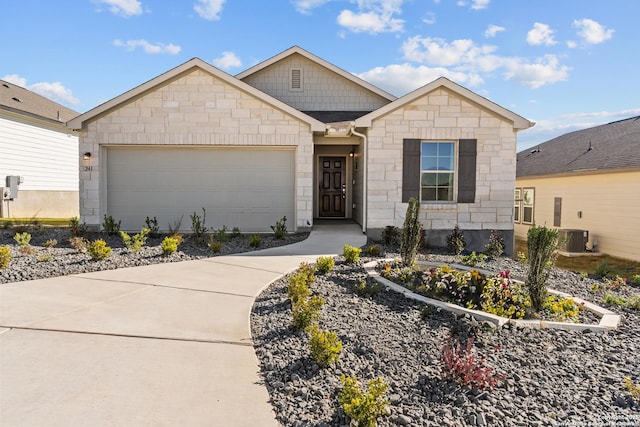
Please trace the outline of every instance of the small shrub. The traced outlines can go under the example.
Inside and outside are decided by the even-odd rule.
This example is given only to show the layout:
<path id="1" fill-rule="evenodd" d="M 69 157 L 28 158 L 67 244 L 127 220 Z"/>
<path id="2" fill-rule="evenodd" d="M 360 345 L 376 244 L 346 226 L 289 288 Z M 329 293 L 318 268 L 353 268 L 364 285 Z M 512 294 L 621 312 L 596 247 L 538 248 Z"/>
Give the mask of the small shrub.
<path id="1" fill-rule="evenodd" d="M 548 294 L 546 283 L 550 274 L 554 259 L 554 253 L 558 245 L 558 231 L 555 229 L 549 229 L 543 226 L 541 227 L 535 225 L 529 228 L 527 235 L 527 246 L 529 263 L 526 282 L 531 300 L 532 307 L 536 311 L 541 311 L 544 307 L 545 302 Z"/>
<path id="2" fill-rule="evenodd" d="M 474 250 L 471 254 L 464 256 L 461 257 L 461 263 L 464 265 L 471 266 L 475 266 L 481 264 L 482 264 L 487 260 L 488 256 L 484 254 L 481 253 L 477 254 Z"/>
<path id="3" fill-rule="evenodd" d="M 312 357 L 320 367 L 325 368 L 339 360 L 339 356 L 342 350 L 342 343 L 336 333 L 328 331 L 322 331 L 317 324 L 313 324 L 309 329 L 310 337 L 310 352 Z"/>
<path id="4" fill-rule="evenodd" d="M 12 260 L 11 249 L 7 246 L 0 246 L 0 270 L 6 269 L 9 265 Z"/>
<path id="5" fill-rule="evenodd" d="M 522 265 L 526 265 L 528 264 L 528 260 L 527 256 L 525 252 L 519 251 L 517 254 L 517 261 Z"/>
<path id="6" fill-rule="evenodd" d="M 168 224 L 168 232 L 169 236 L 176 236 L 180 234 L 180 230 L 182 226 L 183 216 L 182 214 L 180 217 L 173 221 Z"/>
<path id="7" fill-rule="evenodd" d="M 231 234 L 231 238 L 233 239 L 237 238 L 241 236 L 241 232 L 239 228 L 238 227 L 234 227 L 232 230 Z"/>
<path id="8" fill-rule="evenodd" d="M 374 280 L 373 283 L 367 281 L 361 278 L 360 278 L 358 282 L 353 286 L 354 291 L 358 296 L 366 298 L 378 294 L 381 288 L 380 284 Z"/>
<path id="9" fill-rule="evenodd" d="M 420 243 L 422 226 L 421 225 L 418 218 L 420 204 L 417 198 L 413 197 L 409 201 L 402 230 L 401 251 L 401 256 L 405 265 L 413 265 L 417 255 Z"/>
<path id="10" fill-rule="evenodd" d="M 24 246 L 28 246 L 30 242 L 32 237 L 30 233 L 26 232 L 22 232 L 20 233 L 16 233 L 13 238 L 16 243 L 20 246 L 22 247 Z"/>
<path id="11" fill-rule="evenodd" d="M 31 246 L 29 245 L 25 245 L 27 246 L 19 246 L 19 248 L 18 250 L 20 255 L 25 256 L 31 255 L 35 253 L 35 249 Z"/>
<path id="12" fill-rule="evenodd" d="M 595 267 L 595 274 L 600 277 L 603 278 L 610 274 L 611 270 L 611 268 L 607 261 L 603 260 Z"/>
<path id="13" fill-rule="evenodd" d="M 306 263 L 301 263 L 299 269 L 293 274 L 289 276 L 289 283 L 287 291 L 289 297 L 293 305 L 308 298 L 311 292 L 309 287 L 315 281 L 315 269 Z"/>
<path id="14" fill-rule="evenodd" d="M 70 219 L 69 223 L 69 227 L 71 236 L 77 237 L 78 236 L 84 236 L 87 232 L 87 226 L 85 222 L 81 224 L 78 217 L 74 217 Z"/>
<path id="15" fill-rule="evenodd" d="M 606 277 L 603 280 L 606 286 L 610 289 L 616 290 L 620 290 L 626 288 L 627 284 L 627 279 L 618 275 L 613 279 L 610 279 Z"/>
<path id="16" fill-rule="evenodd" d="M 228 232 L 228 229 L 226 225 L 223 225 L 222 228 L 218 229 L 215 233 L 218 241 L 222 243 L 224 243 L 228 242 L 231 238 L 231 237 Z"/>
<path id="17" fill-rule="evenodd" d="M 204 242 L 204 236 L 208 229 L 205 225 L 206 219 L 206 210 L 203 206 L 202 210 L 203 214 L 201 218 L 195 211 L 190 216 L 192 222 L 191 229 L 192 232 L 197 241 L 201 243 Z"/>
<path id="18" fill-rule="evenodd" d="M 249 246 L 252 248 L 257 248 L 261 246 L 261 236 L 257 234 L 253 234 L 249 236 Z"/>
<path id="19" fill-rule="evenodd" d="M 292 311 L 292 328 L 299 331 L 306 330 L 310 327 L 312 323 L 320 317 L 319 311 L 324 304 L 324 299 L 317 295 L 312 296 L 312 297 L 299 300 L 293 304 Z"/>
<path id="20" fill-rule="evenodd" d="M 164 255 L 170 255 L 176 252 L 180 243 L 180 242 L 177 237 L 166 236 L 161 243 L 161 247 Z"/>
<path id="21" fill-rule="evenodd" d="M 432 314 L 433 310 L 431 306 L 427 304 L 425 304 L 421 310 L 420 315 L 423 320 L 426 320 L 430 318 Z"/>
<path id="22" fill-rule="evenodd" d="M 154 238 L 160 237 L 159 227 L 157 218 L 155 216 L 151 219 L 148 215 L 145 219 L 145 228 L 149 229 L 149 234 L 148 232 L 149 237 Z"/>
<path id="23" fill-rule="evenodd" d="M 123 240 L 125 247 L 133 252 L 139 252 L 144 246 L 146 244 L 147 236 L 150 232 L 150 229 L 146 228 L 143 228 L 140 233 L 136 234 L 132 237 L 124 231 L 120 231 L 120 235 Z"/>
<path id="24" fill-rule="evenodd" d="M 317 258 L 316 263 L 316 267 L 318 272 L 322 274 L 326 274 L 328 273 L 334 268 L 335 264 L 333 257 L 327 256 L 322 256 Z"/>
<path id="25" fill-rule="evenodd" d="M 634 274 L 631 281 L 632 281 L 632 283 L 636 285 L 640 285 L 640 274 Z"/>
<path id="26" fill-rule="evenodd" d="M 102 226 L 105 233 L 110 236 L 114 236 L 119 234 L 121 224 L 121 220 L 116 222 L 112 216 L 105 214 Z"/>
<path id="27" fill-rule="evenodd" d="M 466 244 L 462 230 L 460 230 L 457 223 L 454 228 L 450 234 L 446 238 L 447 247 L 452 254 L 459 255 L 465 250 Z"/>
<path id="28" fill-rule="evenodd" d="M 639 386 L 635 384 L 634 383 L 629 376 L 625 376 L 623 381 L 625 390 L 630 394 L 632 398 L 638 402 L 640 402 L 640 386 Z"/>
<path id="29" fill-rule="evenodd" d="M 338 394 L 338 401 L 346 415 L 352 420 L 356 422 L 359 427 L 375 427 L 378 418 L 388 413 L 389 400 L 383 397 L 389 385 L 380 378 L 368 381 L 368 389 L 364 393 L 360 388 L 356 378 L 343 376 L 339 377 L 343 387 Z"/>
<path id="30" fill-rule="evenodd" d="M 400 231 L 398 227 L 393 226 L 389 225 L 384 228 L 382 232 L 382 240 L 385 245 L 395 246 L 399 244 L 400 238 Z"/>
<path id="31" fill-rule="evenodd" d="M 86 253 L 89 243 L 84 237 L 78 236 L 74 236 L 69 239 L 69 241 L 70 245 L 79 253 Z"/>
<path id="32" fill-rule="evenodd" d="M 496 230 L 492 230 L 490 233 L 489 240 L 485 247 L 485 252 L 488 257 L 495 259 L 499 258 L 503 254 L 505 247 L 504 241 L 500 233 Z"/>
<path id="33" fill-rule="evenodd" d="M 52 248 L 56 246 L 58 242 L 57 241 L 56 239 L 49 239 L 42 245 L 46 248 Z"/>
<path id="34" fill-rule="evenodd" d="M 284 239 L 287 233 L 286 220 L 287 220 L 286 216 L 282 216 L 284 217 L 277 221 L 275 225 L 271 226 L 272 231 L 274 232 L 274 237 L 279 240 Z"/>
<path id="35" fill-rule="evenodd" d="M 52 254 L 42 254 L 38 256 L 37 261 L 40 262 L 49 262 L 53 260 L 54 259 L 54 255 Z"/>
<path id="36" fill-rule="evenodd" d="M 90 244 L 87 249 L 88 254 L 90 255 L 92 259 L 96 261 L 103 260 L 107 258 L 111 255 L 111 248 L 107 245 L 105 241 L 101 239 L 97 239 Z"/>
<path id="37" fill-rule="evenodd" d="M 220 253 L 224 245 L 222 241 L 216 241 L 215 238 L 214 234 L 210 234 L 212 235 L 209 235 L 209 241 L 208 248 L 209 246 L 209 251 L 213 253 Z"/>
<path id="38" fill-rule="evenodd" d="M 605 304 L 613 305 L 623 307 L 627 304 L 627 299 L 622 297 L 619 297 L 609 292 L 605 292 L 602 298 L 602 302 Z"/>
<path id="39" fill-rule="evenodd" d="M 360 257 L 361 249 L 348 245 L 344 245 L 343 250 L 343 255 L 347 263 L 356 263 L 358 262 Z"/>
<path id="40" fill-rule="evenodd" d="M 442 369 L 445 379 L 455 382 L 460 385 L 467 385 L 481 390 L 493 388 L 503 377 L 494 373 L 492 368 L 484 366 L 484 360 L 476 356 L 472 349 L 474 338 L 470 337 L 467 342 L 467 346 L 463 346 L 458 339 L 448 339 L 444 344 L 442 350 Z"/>
<path id="41" fill-rule="evenodd" d="M 369 256 L 376 257 L 380 255 L 381 251 L 380 247 L 379 246 L 374 244 L 367 247 L 365 251 L 365 254 Z"/>
<path id="42" fill-rule="evenodd" d="M 631 296 L 627 301 L 627 305 L 626 303 L 627 308 L 634 309 L 632 310 L 640 311 L 640 296 Z"/>

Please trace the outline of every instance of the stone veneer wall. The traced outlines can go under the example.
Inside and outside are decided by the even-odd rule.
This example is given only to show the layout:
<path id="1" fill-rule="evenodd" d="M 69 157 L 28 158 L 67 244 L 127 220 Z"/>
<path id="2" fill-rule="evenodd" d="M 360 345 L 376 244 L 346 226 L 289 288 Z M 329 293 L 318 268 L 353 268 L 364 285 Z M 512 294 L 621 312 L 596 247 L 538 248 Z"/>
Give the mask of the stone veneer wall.
<path id="1" fill-rule="evenodd" d="M 508 246 L 507 253 L 512 252 L 513 230 L 513 198 L 515 183 L 516 159 L 516 134 L 511 123 L 451 92 L 444 88 L 440 88 L 374 121 L 368 133 L 369 155 L 368 180 L 368 229 L 372 235 L 376 235 L 387 225 L 401 226 L 408 205 L 401 202 L 403 139 L 416 138 L 431 141 L 456 141 L 460 139 L 477 139 L 477 162 L 476 179 L 477 183 L 475 203 L 423 203 L 420 212 L 420 219 L 424 227 L 429 233 L 429 243 L 438 246 L 444 245 L 444 239 L 457 223 L 464 232 L 470 250 L 482 250 L 492 229 L 500 230 Z"/>
<path id="2" fill-rule="evenodd" d="M 101 186 L 101 179 L 105 179 L 104 162 L 101 158 L 101 147 L 112 145 L 223 146 L 296 146 L 295 194 L 296 225 L 298 229 L 306 227 L 306 221 L 312 219 L 313 205 L 312 195 L 313 171 L 313 139 L 309 125 L 202 70 L 195 69 L 172 80 L 164 85 L 144 94 L 128 103 L 108 112 L 89 123 L 80 135 L 80 153 L 92 152 L 91 170 L 85 170 L 86 161 L 80 159 L 80 219 L 93 227 L 99 226 L 106 211 L 106 202 Z"/>

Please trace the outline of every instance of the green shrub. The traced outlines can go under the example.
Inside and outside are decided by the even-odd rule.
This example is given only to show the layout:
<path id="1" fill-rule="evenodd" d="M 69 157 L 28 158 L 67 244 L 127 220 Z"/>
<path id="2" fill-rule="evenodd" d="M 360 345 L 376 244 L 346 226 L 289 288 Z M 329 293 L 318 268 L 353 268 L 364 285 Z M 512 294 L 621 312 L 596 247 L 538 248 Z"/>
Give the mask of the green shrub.
<path id="1" fill-rule="evenodd" d="M 71 235 L 76 237 L 85 235 L 87 232 L 87 227 L 85 222 L 81 224 L 78 217 L 74 217 L 69 220 L 69 225 L 70 233 Z"/>
<path id="2" fill-rule="evenodd" d="M 202 209 L 203 214 L 201 218 L 195 211 L 190 216 L 192 222 L 191 229 L 194 236 L 199 243 L 204 243 L 204 236 L 208 229 L 205 225 L 206 219 L 206 209 L 203 206 Z"/>
<path id="3" fill-rule="evenodd" d="M 147 236 L 150 232 L 150 229 L 146 228 L 143 228 L 140 233 L 136 234 L 132 237 L 124 231 L 120 231 L 120 235 L 123 240 L 125 247 L 133 252 L 139 252 L 144 246 L 146 244 Z"/>
<path id="4" fill-rule="evenodd" d="M 56 239 L 49 239 L 42 245 L 46 248 L 51 248 L 56 246 L 58 242 L 57 241 Z"/>
<path id="5" fill-rule="evenodd" d="M 611 268 L 607 261 L 603 260 L 595 267 L 595 274 L 600 277 L 603 278 L 610 274 L 611 272 Z"/>
<path id="6" fill-rule="evenodd" d="M 345 259 L 348 263 L 356 263 L 359 261 L 360 257 L 361 249 L 348 245 L 344 245 L 343 248 L 343 255 Z"/>
<path id="7" fill-rule="evenodd" d="M 0 270 L 7 269 L 12 259 L 11 251 L 9 247 L 7 246 L 0 246 Z"/>
<path id="8" fill-rule="evenodd" d="M 629 376 L 625 376 L 623 380 L 625 390 L 630 394 L 633 399 L 640 403 L 640 386 L 635 384 L 634 383 Z"/>
<path id="9" fill-rule="evenodd" d="M 180 217 L 173 221 L 168 224 L 168 232 L 169 236 L 176 236 L 180 234 L 180 230 L 182 226 L 183 216 L 182 214 Z"/>
<path id="10" fill-rule="evenodd" d="M 249 246 L 252 248 L 257 248 L 261 246 L 261 236 L 257 234 L 253 234 L 249 236 Z"/>
<path id="11" fill-rule="evenodd" d="M 145 219 L 145 228 L 149 229 L 149 237 L 154 238 L 156 238 L 160 236 L 158 221 L 156 217 L 154 216 L 152 220 L 148 215 Z"/>
<path id="12" fill-rule="evenodd" d="M 343 387 L 338 394 L 338 400 L 346 415 L 351 419 L 356 422 L 359 427 L 375 427 L 377 419 L 381 416 L 387 414 L 389 402 L 384 396 L 388 386 L 381 378 L 369 381 L 367 391 L 363 392 L 360 388 L 356 378 L 343 376 L 339 377 Z"/>
<path id="13" fill-rule="evenodd" d="M 223 242 L 221 241 L 219 242 L 215 240 L 215 238 L 214 234 L 210 234 L 212 235 L 209 235 L 209 241 L 208 248 L 209 246 L 209 251 L 213 253 L 220 253 L 223 247 Z"/>
<path id="14" fill-rule="evenodd" d="M 465 250 L 466 244 L 462 230 L 460 230 L 457 223 L 454 228 L 450 234 L 446 238 L 447 247 L 452 254 L 459 255 Z"/>
<path id="15" fill-rule="evenodd" d="M 333 257 L 327 256 L 322 256 L 317 258 L 316 263 L 316 267 L 318 272 L 322 274 L 326 274 L 332 270 L 334 268 L 335 264 Z"/>
<path id="16" fill-rule="evenodd" d="M 422 227 L 418 218 L 420 204 L 417 198 L 412 197 L 409 201 L 404 222 L 402 231 L 401 252 L 402 259 L 405 265 L 414 265 L 420 244 Z"/>
<path id="17" fill-rule="evenodd" d="M 463 265 L 472 266 L 476 266 L 476 265 L 484 263 L 487 259 L 487 255 L 481 253 L 477 254 L 474 250 L 471 254 L 464 256 L 461 257 L 461 262 Z"/>
<path id="18" fill-rule="evenodd" d="M 361 297 L 370 297 L 378 294 L 381 288 L 380 284 L 376 281 L 370 282 L 360 278 L 358 282 L 354 284 L 353 289 L 356 294 Z"/>
<path id="19" fill-rule="evenodd" d="M 385 245 L 395 246 L 399 244 L 400 236 L 400 231 L 397 227 L 389 225 L 384 228 L 382 232 L 382 239 Z"/>
<path id="20" fill-rule="evenodd" d="M 558 231 L 554 229 L 550 229 L 534 225 L 529 228 L 527 235 L 527 244 L 529 265 L 526 282 L 531 300 L 532 307 L 536 311 L 541 311 L 544 307 L 545 302 L 548 294 L 546 283 L 550 274 L 554 259 L 554 253 L 557 248 L 558 242 Z"/>
<path id="21" fill-rule="evenodd" d="M 293 304 L 292 311 L 292 327 L 296 330 L 306 330 L 310 327 L 312 323 L 320 317 L 319 311 L 324 304 L 324 299 L 317 295 L 311 297 L 297 300 L 297 302 Z"/>
<path id="22" fill-rule="evenodd" d="M 105 233 L 110 236 L 114 236 L 119 234 L 121 224 L 121 220 L 116 222 L 112 216 L 105 214 L 102 226 Z"/>
<path id="23" fill-rule="evenodd" d="M 381 251 L 380 247 L 379 246 L 374 244 L 367 247 L 365 251 L 365 254 L 369 256 L 376 257 L 380 255 Z"/>
<path id="24" fill-rule="evenodd" d="M 20 246 L 25 246 L 29 245 L 30 242 L 32 237 L 30 233 L 26 232 L 21 232 L 23 233 L 16 233 L 13 238 L 16 243 Z"/>
<path id="25" fill-rule="evenodd" d="M 216 234 L 217 240 L 222 243 L 224 243 L 228 242 L 231 238 L 231 237 L 228 232 L 228 229 L 226 225 L 223 225 L 222 228 L 218 229 L 215 234 Z"/>
<path id="26" fill-rule="evenodd" d="M 52 254 L 42 254 L 38 256 L 37 261 L 40 262 L 49 262 L 53 260 L 54 259 L 54 255 Z"/>
<path id="27" fill-rule="evenodd" d="M 234 227 L 232 230 L 231 234 L 231 238 L 235 239 L 241 236 L 241 232 L 239 228 L 238 227 Z"/>
<path id="28" fill-rule="evenodd" d="M 176 252 L 180 243 L 178 238 L 169 236 L 166 236 L 161 243 L 161 247 L 164 255 L 170 255 Z"/>
<path id="29" fill-rule="evenodd" d="M 301 301 L 307 299 L 311 293 L 310 286 L 315 279 L 315 269 L 310 266 L 306 263 L 301 263 L 299 269 L 294 274 L 290 275 L 288 280 L 289 282 L 287 293 L 293 305 Z"/>
<path id="30" fill-rule="evenodd" d="M 286 220 L 287 220 L 286 216 L 282 216 L 284 217 L 277 221 L 275 225 L 271 226 L 271 228 L 274 233 L 274 237 L 277 239 L 284 239 L 287 233 Z"/>
<path id="31" fill-rule="evenodd" d="M 111 248 L 107 245 L 105 241 L 101 239 L 98 239 L 89 244 L 87 250 L 92 259 L 97 261 L 107 259 L 111 254 Z"/>
<path id="32" fill-rule="evenodd" d="M 485 252 L 488 257 L 495 259 L 499 258 L 504 252 L 505 246 L 503 238 L 497 230 L 492 230 L 490 233 L 489 240 L 485 247 Z"/>
<path id="33" fill-rule="evenodd" d="M 328 331 L 322 331 L 317 324 L 313 324 L 309 329 L 310 337 L 310 352 L 312 357 L 320 367 L 325 368 L 339 360 L 339 356 L 342 350 L 342 343 L 336 333 Z"/>

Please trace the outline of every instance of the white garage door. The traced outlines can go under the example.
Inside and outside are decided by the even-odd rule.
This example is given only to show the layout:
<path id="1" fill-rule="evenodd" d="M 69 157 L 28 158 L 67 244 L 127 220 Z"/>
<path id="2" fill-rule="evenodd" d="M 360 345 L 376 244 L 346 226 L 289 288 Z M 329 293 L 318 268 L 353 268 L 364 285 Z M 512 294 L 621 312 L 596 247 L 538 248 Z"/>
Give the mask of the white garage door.
<path id="1" fill-rule="evenodd" d="M 116 220 L 122 220 L 122 229 L 133 231 L 141 229 L 146 216 L 157 217 L 160 228 L 165 230 L 182 216 L 182 231 L 189 231 L 191 226 L 190 215 L 195 212 L 202 216 L 202 207 L 206 208 L 206 227 L 217 229 L 225 225 L 229 228 L 239 227 L 242 232 L 270 231 L 270 226 L 285 215 L 291 230 L 294 217 L 294 151 L 290 149 L 228 148 L 167 148 L 146 147 L 142 148 L 117 147 L 107 149 L 107 212 Z"/>

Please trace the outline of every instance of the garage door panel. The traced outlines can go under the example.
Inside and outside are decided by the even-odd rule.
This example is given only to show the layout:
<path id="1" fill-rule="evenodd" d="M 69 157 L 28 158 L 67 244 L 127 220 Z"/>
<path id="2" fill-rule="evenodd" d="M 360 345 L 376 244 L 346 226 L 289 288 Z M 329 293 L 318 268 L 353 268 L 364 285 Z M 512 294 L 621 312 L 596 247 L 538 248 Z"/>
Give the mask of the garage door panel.
<path id="1" fill-rule="evenodd" d="M 167 229 L 167 225 L 176 221 L 182 215 L 182 231 L 189 231 L 191 224 L 190 214 L 195 211 L 198 215 L 202 215 L 202 206 L 207 210 L 206 226 L 216 228 L 226 225 L 230 227 L 240 227 L 243 232 L 260 231 L 270 231 L 270 225 L 283 216 L 293 219 L 294 203 L 294 151 L 277 149 L 268 150 L 256 149 L 133 148 L 120 147 L 107 149 L 107 212 L 117 220 L 122 220 L 122 229 L 137 230 L 142 227 L 146 216 L 156 216 L 161 229 Z"/>

